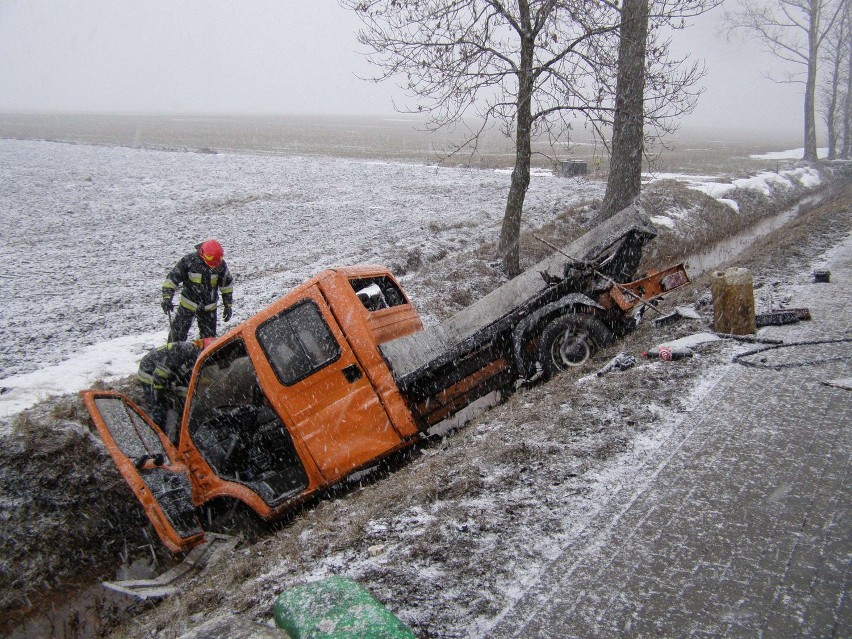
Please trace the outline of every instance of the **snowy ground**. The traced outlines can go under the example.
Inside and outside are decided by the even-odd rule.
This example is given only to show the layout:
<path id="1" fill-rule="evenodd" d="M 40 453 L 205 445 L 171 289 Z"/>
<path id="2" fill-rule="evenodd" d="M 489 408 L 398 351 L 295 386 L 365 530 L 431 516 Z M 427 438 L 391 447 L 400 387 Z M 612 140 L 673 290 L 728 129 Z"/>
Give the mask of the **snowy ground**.
<path id="1" fill-rule="evenodd" d="M 34 141 L 0 140 L 0 221 L 5 231 L 0 239 L 5 297 L 0 312 L 4 335 L 0 353 L 0 418 L 9 416 L 50 395 L 77 391 L 101 379 L 131 374 L 143 353 L 165 340 L 168 322 L 159 309 L 160 285 L 171 266 L 198 241 L 212 236 L 222 241 L 235 281 L 235 323 L 252 315 L 292 287 L 324 268 L 357 263 L 382 263 L 397 269 L 415 252 L 425 264 L 448 253 L 474 247 L 497 237 L 509 181 L 508 170 L 467 169 L 338 158 L 172 152 Z M 563 179 L 544 171 L 534 171 L 525 206 L 525 224 L 535 228 L 551 220 L 558 211 L 602 197 L 603 182 L 581 178 Z M 734 206 L 736 202 L 723 198 L 735 188 L 751 188 L 768 194 L 769 188 L 816 187 L 820 177 L 810 169 L 800 168 L 731 181 L 723 176 L 656 174 L 646 180 L 676 179 Z M 673 219 L 662 215 L 654 218 L 658 224 L 670 227 Z M 417 282 L 408 287 L 417 305 Z"/>
<path id="2" fill-rule="evenodd" d="M 323 267 L 362 261 L 405 266 L 408 255 L 418 250 L 424 263 L 495 239 L 509 178 L 505 172 L 322 158 L 179 153 L 36 142 L 0 141 L 0 193 L 0 211 L 5 228 L 0 246 L 7 265 L 7 298 L 0 312 L 4 335 L 0 385 L 10 390 L 0 395 L 0 415 L 9 415 L 41 394 L 74 390 L 101 375 L 128 375 L 143 351 L 166 337 L 165 319 L 159 309 L 159 287 L 166 270 L 202 236 L 221 238 L 236 276 L 236 320 L 243 319 Z M 676 415 L 694 407 L 730 362 L 730 344 L 710 345 L 688 368 L 649 363 L 619 376 L 584 377 L 600 364 L 520 393 L 441 444 L 424 448 L 422 457 L 382 479 L 306 510 L 283 530 L 239 551 L 233 560 L 143 621 L 135 619 L 124 634 L 173 636 L 214 612 L 235 610 L 265 623 L 275 594 L 288 585 L 335 572 L 356 577 L 423 636 L 486 636 L 488 625 L 595 511 L 606 494 L 676 427 Z M 535 175 L 525 218 L 532 227 L 548 222 L 563 208 L 600 198 L 604 186 L 596 181 Z M 752 178 L 757 193 L 815 186 L 812 173 L 792 168 L 793 173 Z M 83 489 L 118 500 L 131 500 L 108 460 L 97 460 L 103 478 Z M 634 352 L 674 335 L 645 328 L 617 346 Z M 91 476 L 90 442 L 70 456 L 81 476 Z M 414 271 L 403 279 L 413 298 L 434 293 Z M 678 178 L 692 187 L 733 182 L 729 177 L 707 175 Z M 128 532 L 110 527 L 88 541 L 119 545 Z M 10 511 L 9 523 L 32 529 L 33 521 Z M 660 223 L 665 228 L 685 223 L 683 211 Z M 147 544 L 128 550 L 125 537 L 124 553 L 151 555 Z M 28 537 L 12 533 L 16 553 Z M 56 513 L 56 535 L 69 524 Z M 69 430 L 86 430 L 67 419 L 63 422 Z M 82 514 L 96 519 L 106 506 Z M 56 452 L 42 459 L 56 466 Z M 631 393 L 641 393 L 644 402 L 633 402 Z M 63 491 L 61 482 L 43 489 Z"/>
<path id="3" fill-rule="evenodd" d="M 0 217 L 4 230 L 0 244 L 5 295 L 0 314 L 4 337 L 0 352 L 0 386 L 11 389 L 0 397 L 0 417 L 26 407 L 38 395 L 72 391 L 100 377 L 133 373 L 133 361 L 166 338 L 167 320 L 159 308 L 160 286 L 171 266 L 197 242 L 213 236 L 224 244 L 227 261 L 235 277 L 235 322 L 245 319 L 323 268 L 360 263 L 405 264 L 408 254 L 417 250 L 425 263 L 442 254 L 495 239 L 503 213 L 510 175 L 504 171 L 446 168 L 347 159 L 169 152 L 2 139 L 0 147 Z M 601 182 L 560 178 L 539 171 L 533 175 L 524 220 L 537 227 L 560 209 L 602 196 Z M 65 362 L 45 375 L 19 376 Z"/>
<path id="4" fill-rule="evenodd" d="M 524 389 L 445 439 L 423 449 L 420 456 L 387 476 L 311 507 L 275 534 L 238 550 L 229 562 L 216 566 L 150 615 L 138 617 L 112 636 L 200 638 L 200 623 L 216 617 L 236 619 L 239 628 L 254 623 L 271 625 L 270 612 L 277 595 L 290 586 L 341 573 L 360 582 L 421 637 L 463 638 L 488 637 L 524 595 L 580 535 L 590 533 L 589 550 L 605 564 L 609 555 L 588 527 L 618 494 L 631 494 L 634 486 L 653 479 L 654 465 L 647 462 L 682 439 L 682 423 L 732 367 L 732 356 L 754 346 L 718 339 L 695 346 L 695 357 L 677 362 L 640 361 L 628 371 L 598 376 L 593 373 L 619 349 L 635 354 L 649 346 L 706 330 L 713 309 L 703 306 L 702 319 L 659 328 L 646 323 L 585 370 L 570 371 L 541 386 Z M 822 212 L 822 221 L 768 242 L 755 241 L 752 253 L 738 262 L 751 268 L 762 284 L 758 294 L 761 305 L 796 304 L 793 288 L 811 283 L 813 269 L 830 259 L 819 252 L 833 241 L 824 232 L 823 222 L 846 217 L 839 225 L 848 233 L 849 198 L 843 211 Z M 706 292 L 706 280 L 682 295 L 681 304 Z M 606 596 L 617 600 L 620 593 L 607 591 Z M 556 628 L 549 636 L 561 636 Z"/>
<path id="5" fill-rule="evenodd" d="M 388 475 L 313 506 L 276 533 L 242 549 L 151 614 L 135 618 L 113 636 L 199 638 L 191 629 L 212 617 L 236 618 L 241 628 L 250 623 L 269 624 L 274 598 L 287 587 L 339 573 L 359 581 L 421 637 L 463 638 L 488 637 L 561 552 L 575 542 L 614 497 L 635 482 L 652 481 L 645 462 L 683 437 L 682 422 L 730 369 L 732 356 L 754 346 L 720 339 L 695 347 L 695 357 L 670 363 L 640 359 L 635 368 L 598 377 L 593 372 L 619 349 L 634 354 L 648 347 L 706 330 L 713 312 L 711 306 L 699 307 L 702 319 L 659 328 L 646 323 L 590 366 L 563 374 L 546 384 L 523 390 L 442 441 L 423 448 L 421 456 Z M 847 250 L 850 244 L 819 254 L 849 232 L 850 194 L 841 208 L 809 215 L 793 231 L 780 230 L 768 241 L 757 240 L 738 263 L 749 267 L 761 284 L 756 296 L 762 309 L 797 303 L 793 287 L 811 282 L 813 269 L 828 263 L 833 252 Z M 706 277 L 687 288 L 667 304 L 698 300 L 706 290 Z"/>
<path id="6" fill-rule="evenodd" d="M 799 148 L 788 150 L 749 155 L 753 159 L 786 160 L 800 160 L 804 155 L 804 148 Z M 820 158 L 825 158 L 828 154 L 828 147 L 817 148 L 817 156 Z"/>

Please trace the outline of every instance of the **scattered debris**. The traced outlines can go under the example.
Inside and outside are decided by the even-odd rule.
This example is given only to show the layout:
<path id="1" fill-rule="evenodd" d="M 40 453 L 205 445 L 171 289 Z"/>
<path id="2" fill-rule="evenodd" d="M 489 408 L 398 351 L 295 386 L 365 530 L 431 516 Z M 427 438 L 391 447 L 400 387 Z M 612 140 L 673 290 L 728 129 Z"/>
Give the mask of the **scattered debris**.
<path id="1" fill-rule="evenodd" d="M 636 357 L 624 352 L 620 352 L 595 374 L 599 377 L 613 370 L 621 371 L 626 370 L 635 366 L 637 362 Z"/>
<path id="2" fill-rule="evenodd" d="M 733 362 L 749 367 L 778 370 L 789 368 L 819 365 L 839 361 L 846 361 L 852 359 L 852 351 L 849 346 L 852 342 L 852 338 L 840 338 L 836 339 L 818 339 L 764 346 L 734 356 Z M 774 360 L 770 355 L 769 351 L 774 351 Z"/>
<path id="3" fill-rule="evenodd" d="M 661 345 L 662 346 L 655 347 L 643 353 L 643 357 L 650 359 L 655 359 L 657 358 L 663 361 L 670 361 L 693 357 L 693 351 L 685 347 L 680 347 L 672 348 L 671 346 Z"/>
<path id="4" fill-rule="evenodd" d="M 652 320 L 652 323 L 656 326 L 661 326 L 673 323 L 680 319 L 685 319 L 698 320 L 702 319 L 700 314 L 693 308 L 689 307 L 677 306 L 672 312 Z"/>
<path id="5" fill-rule="evenodd" d="M 852 390 L 852 377 L 848 377 L 844 378 L 840 378 L 832 380 L 824 381 L 822 383 L 827 386 L 833 387 L 845 390 Z"/>
<path id="6" fill-rule="evenodd" d="M 156 578 L 152 579 L 125 580 L 110 582 L 103 582 L 103 586 L 107 589 L 133 597 L 140 600 L 161 599 L 173 594 L 183 580 L 200 572 L 217 561 L 224 553 L 232 551 L 241 538 L 237 537 L 213 533 L 207 533 L 204 542 L 190 551 L 182 562 Z"/>
<path id="7" fill-rule="evenodd" d="M 740 342 L 776 345 L 780 345 L 784 344 L 784 340 L 782 339 L 759 337 L 751 335 L 736 335 L 725 333 L 714 333 L 720 338 L 729 339 Z"/>
<path id="8" fill-rule="evenodd" d="M 666 342 L 666 345 L 672 348 L 685 348 L 692 349 L 703 344 L 722 340 L 722 336 L 712 332 L 706 332 L 706 331 L 685 336 L 678 339 Z"/>
<path id="9" fill-rule="evenodd" d="M 804 320 L 806 321 L 811 319 L 811 315 L 808 308 L 796 308 L 792 309 L 782 309 L 756 315 L 755 319 L 756 327 L 783 325 L 797 323 Z"/>
<path id="10" fill-rule="evenodd" d="M 294 639 L 305 639 L 316 637 L 340 638 L 349 637 L 373 637 L 377 639 L 414 639 L 414 633 L 378 601 L 363 587 L 351 579 L 337 575 L 322 580 L 304 584 L 286 590 L 276 600 L 274 613 L 276 626 L 283 629 Z"/>
<path id="11" fill-rule="evenodd" d="M 712 294 L 709 290 L 699 297 L 695 304 L 699 308 L 707 307 L 712 305 Z"/>
<path id="12" fill-rule="evenodd" d="M 830 283 L 830 271 L 826 269 L 818 269 L 813 272 L 814 282 L 817 283 Z"/>

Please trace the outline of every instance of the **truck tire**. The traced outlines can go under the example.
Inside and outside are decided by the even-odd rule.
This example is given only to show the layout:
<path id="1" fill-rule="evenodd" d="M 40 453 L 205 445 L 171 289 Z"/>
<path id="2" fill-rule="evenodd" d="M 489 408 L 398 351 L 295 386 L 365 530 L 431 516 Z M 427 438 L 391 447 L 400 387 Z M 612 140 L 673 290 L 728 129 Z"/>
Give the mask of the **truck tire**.
<path id="1" fill-rule="evenodd" d="M 590 315 L 579 313 L 562 316 L 550 322 L 542 333 L 539 345 L 538 359 L 542 367 L 543 379 L 549 379 L 561 371 L 584 364 L 601 348 L 614 343 L 614 337 L 610 330 L 599 320 Z"/>

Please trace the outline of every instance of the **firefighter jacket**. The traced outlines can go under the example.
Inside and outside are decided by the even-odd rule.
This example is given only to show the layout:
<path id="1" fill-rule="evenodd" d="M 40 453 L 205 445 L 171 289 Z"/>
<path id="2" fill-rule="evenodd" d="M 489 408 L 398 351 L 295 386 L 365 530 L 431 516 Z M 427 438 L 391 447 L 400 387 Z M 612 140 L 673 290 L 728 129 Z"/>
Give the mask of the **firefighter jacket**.
<path id="1" fill-rule="evenodd" d="M 181 288 L 179 305 L 193 313 L 200 311 L 214 312 L 217 306 L 219 293 L 221 292 L 223 305 L 229 308 L 232 304 L 233 288 L 232 277 L 224 260 L 218 266 L 213 268 L 209 267 L 197 253 L 190 253 L 181 258 L 170 272 L 163 284 L 162 289 L 163 300 L 171 302 L 177 289 Z"/>
<path id="2" fill-rule="evenodd" d="M 202 349 L 192 342 L 172 342 L 159 347 L 146 354 L 140 362 L 137 378 L 140 383 L 151 387 L 155 394 L 165 393 L 176 397 L 185 398 L 188 390 L 188 385 L 194 365 Z"/>

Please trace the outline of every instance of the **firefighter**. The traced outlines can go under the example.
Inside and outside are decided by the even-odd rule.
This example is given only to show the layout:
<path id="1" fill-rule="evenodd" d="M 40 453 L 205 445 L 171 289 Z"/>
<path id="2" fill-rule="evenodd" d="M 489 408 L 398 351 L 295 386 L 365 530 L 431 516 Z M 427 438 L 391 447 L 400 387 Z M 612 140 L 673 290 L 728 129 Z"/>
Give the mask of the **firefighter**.
<path id="1" fill-rule="evenodd" d="M 146 408 L 151 419 L 164 430 L 172 441 L 176 442 L 176 432 L 169 432 L 167 421 L 169 411 L 174 410 L 178 415 L 182 412 L 188 389 L 188 385 L 194 365 L 202 349 L 212 342 L 213 337 L 193 342 L 171 342 L 150 351 L 140 361 L 137 378 L 142 387 Z"/>
<path id="2" fill-rule="evenodd" d="M 186 255 L 180 259 L 168 275 L 162 286 L 162 309 L 170 318 L 169 342 L 178 342 L 185 341 L 193 319 L 197 318 L 198 328 L 201 338 L 215 337 L 217 320 L 216 315 L 219 293 L 221 293 L 223 306 L 223 322 L 229 321 L 232 315 L 233 284 L 232 277 L 223 258 L 224 252 L 220 243 L 215 240 L 208 240 L 196 245 L 196 251 Z M 174 308 L 173 297 L 180 286 L 181 292 L 175 316 L 171 320 L 171 312 Z"/>

